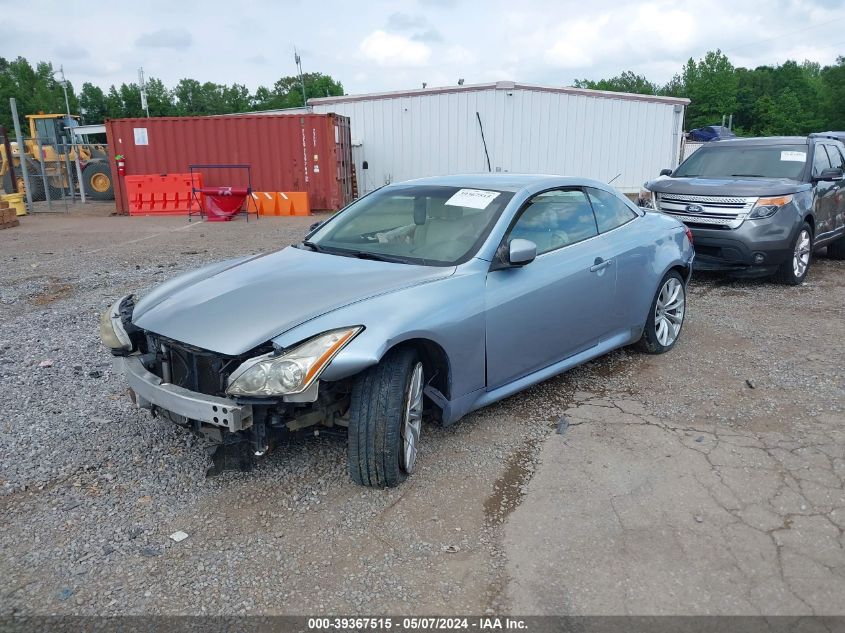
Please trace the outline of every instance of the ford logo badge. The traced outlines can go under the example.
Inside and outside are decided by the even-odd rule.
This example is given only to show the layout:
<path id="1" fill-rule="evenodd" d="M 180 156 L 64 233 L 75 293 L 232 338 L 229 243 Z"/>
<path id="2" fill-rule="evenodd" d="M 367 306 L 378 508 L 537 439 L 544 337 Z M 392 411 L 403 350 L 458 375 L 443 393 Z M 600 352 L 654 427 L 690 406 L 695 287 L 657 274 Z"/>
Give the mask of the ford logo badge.
<path id="1" fill-rule="evenodd" d="M 690 204 L 686 206 L 686 210 L 688 213 L 699 214 L 697 213 L 702 213 L 704 210 L 701 206 L 693 204 Z"/>

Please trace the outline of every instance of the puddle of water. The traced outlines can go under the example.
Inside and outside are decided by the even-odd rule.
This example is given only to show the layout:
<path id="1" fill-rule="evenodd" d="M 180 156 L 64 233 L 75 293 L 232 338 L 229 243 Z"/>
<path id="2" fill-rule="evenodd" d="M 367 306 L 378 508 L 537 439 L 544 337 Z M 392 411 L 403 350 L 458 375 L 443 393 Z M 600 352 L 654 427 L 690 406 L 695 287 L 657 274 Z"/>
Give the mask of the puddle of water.
<path id="1" fill-rule="evenodd" d="M 524 487 L 530 480 L 534 473 L 533 454 L 537 444 L 537 440 L 529 440 L 508 458 L 504 474 L 495 482 L 493 492 L 485 501 L 484 507 L 486 520 L 489 525 L 501 525 L 510 513 L 518 507 L 524 496 Z"/>

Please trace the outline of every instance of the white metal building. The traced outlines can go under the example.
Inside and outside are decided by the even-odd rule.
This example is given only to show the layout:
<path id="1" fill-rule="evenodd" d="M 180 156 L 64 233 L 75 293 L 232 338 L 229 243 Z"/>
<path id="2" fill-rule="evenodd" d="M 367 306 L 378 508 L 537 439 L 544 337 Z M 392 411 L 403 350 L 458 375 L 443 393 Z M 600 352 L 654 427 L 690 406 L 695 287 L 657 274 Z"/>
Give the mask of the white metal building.
<path id="1" fill-rule="evenodd" d="M 495 83 L 420 89 L 406 91 L 309 99 L 309 110 L 318 113 L 336 113 L 350 117 L 353 154 L 360 193 L 365 193 L 387 183 L 427 176 L 489 171 L 499 172 L 548 173 L 610 181 L 624 193 L 636 193 L 644 182 L 656 176 L 662 168 L 673 168 L 678 164 L 686 99 L 569 88 L 554 88 L 503 81 Z"/>
<path id="2" fill-rule="evenodd" d="M 485 171 L 492 171 L 561 174 L 610 181 L 623 192 L 636 193 L 644 181 L 656 176 L 662 168 L 675 168 L 679 158 L 686 99 L 566 88 L 553 88 L 509 82 L 310 99 L 308 103 L 314 113 L 334 112 L 350 117 L 354 157 L 360 192 L 364 193 L 386 183 L 426 176 Z"/>

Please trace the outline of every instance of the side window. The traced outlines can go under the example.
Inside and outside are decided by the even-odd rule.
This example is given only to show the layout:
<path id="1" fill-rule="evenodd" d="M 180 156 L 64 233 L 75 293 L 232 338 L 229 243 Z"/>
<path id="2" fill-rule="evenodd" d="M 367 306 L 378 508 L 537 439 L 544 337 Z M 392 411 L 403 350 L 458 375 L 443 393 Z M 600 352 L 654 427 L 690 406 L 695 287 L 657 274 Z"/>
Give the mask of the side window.
<path id="1" fill-rule="evenodd" d="M 831 167 L 830 161 L 823 145 L 817 144 L 814 149 L 813 176 L 818 176 L 822 171 Z"/>
<path id="2" fill-rule="evenodd" d="M 542 254 L 598 235 L 594 214 L 585 193 L 580 190 L 555 190 L 536 195 L 530 200 L 510 232 L 509 239 L 527 239 L 537 244 L 537 253 Z"/>
<path id="3" fill-rule="evenodd" d="M 827 145 L 826 148 L 831 164 L 832 168 L 843 168 L 843 159 L 837 147 L 832 145 Z"/>
<path id="4" fill-rule="evenodd" d="M 593 207 L 598 227 L 599 232 L 603 233 L 611 230 L 623 225 L 637 217 L 635 212 L 628 207 L 625 203 L 612 193 L 602 190 L 588 187 L 586 189 Z"/>

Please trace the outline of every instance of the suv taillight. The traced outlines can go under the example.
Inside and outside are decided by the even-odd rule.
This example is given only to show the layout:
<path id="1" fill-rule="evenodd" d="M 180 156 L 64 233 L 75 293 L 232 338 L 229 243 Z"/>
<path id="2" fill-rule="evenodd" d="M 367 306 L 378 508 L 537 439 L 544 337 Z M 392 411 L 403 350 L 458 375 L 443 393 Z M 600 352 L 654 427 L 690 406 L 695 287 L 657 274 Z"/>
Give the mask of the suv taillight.
<path id="1" fill-rule="evenodd" d="M 694 246 L 694 239 L 693 234 L 690 228 L 686 226 L 684 226 L 684 230 L 687 238 L 692 246 L 693 244 Z"/>

